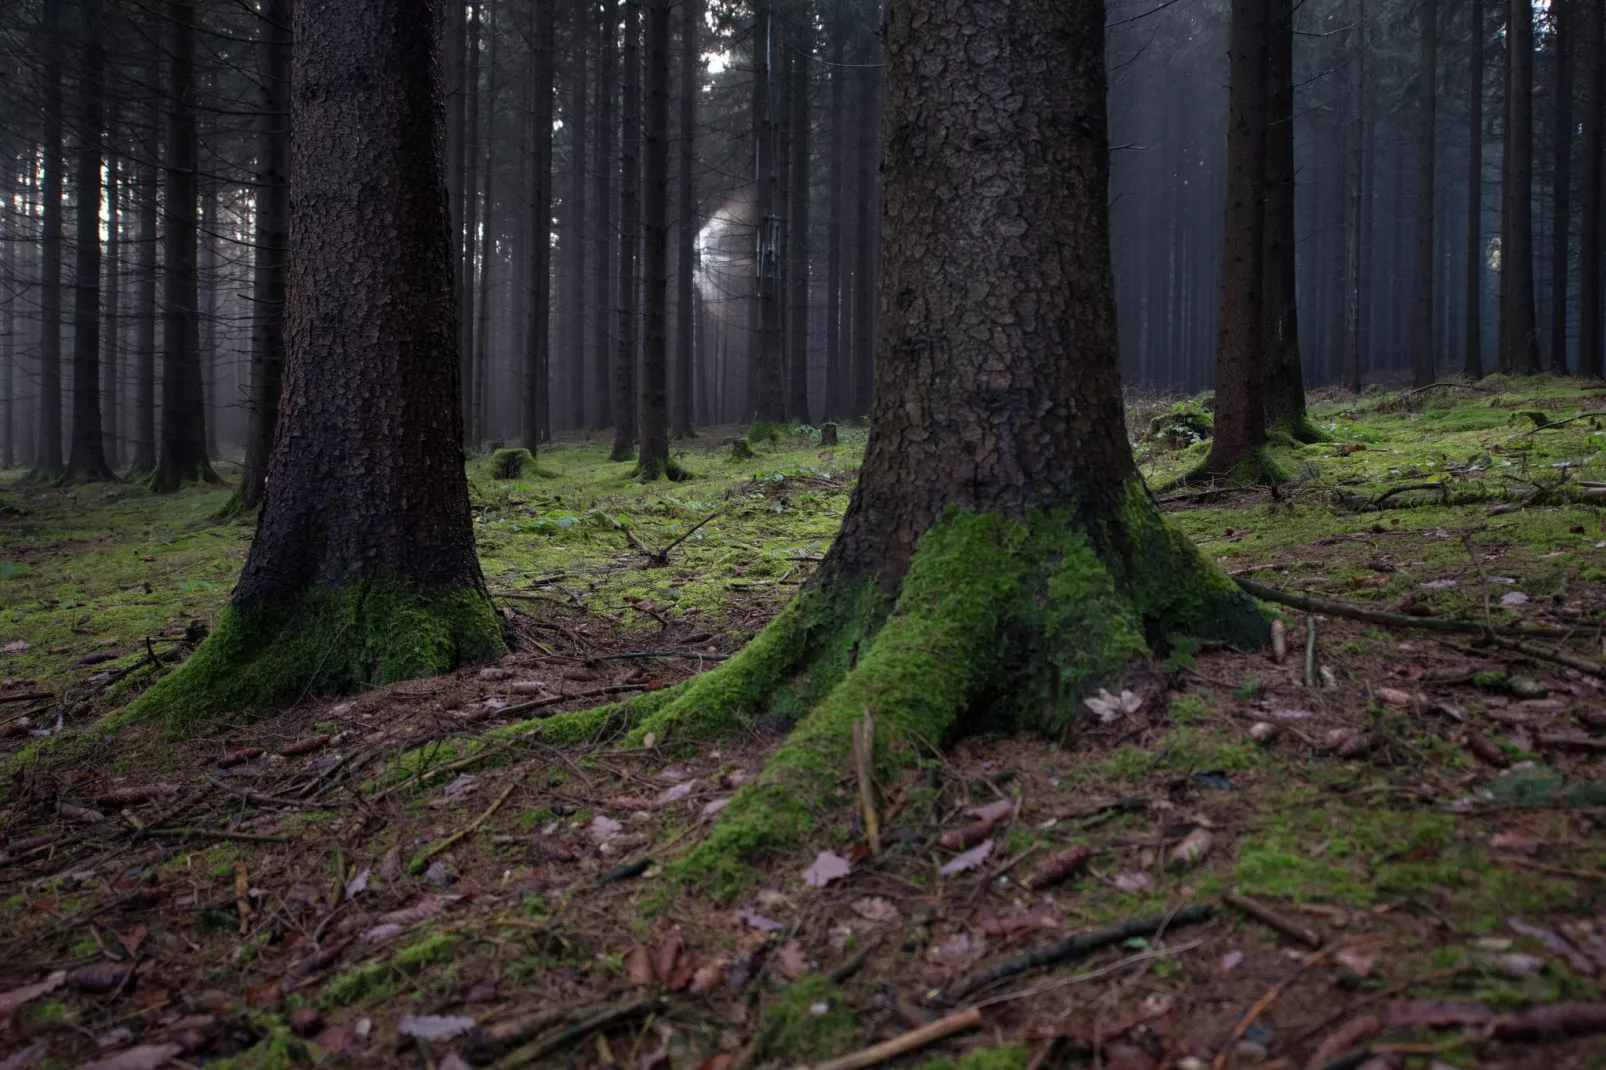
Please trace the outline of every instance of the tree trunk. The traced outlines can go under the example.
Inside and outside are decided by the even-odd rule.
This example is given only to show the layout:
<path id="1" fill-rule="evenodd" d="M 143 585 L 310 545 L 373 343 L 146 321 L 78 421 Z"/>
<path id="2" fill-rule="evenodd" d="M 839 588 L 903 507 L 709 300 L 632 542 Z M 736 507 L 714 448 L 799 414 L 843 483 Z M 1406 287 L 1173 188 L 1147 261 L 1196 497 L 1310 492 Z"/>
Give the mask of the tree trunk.
<path id="1" fill-rule="evenodd" d="M 682 8 L 680 90 L 678 134 L 680 141 L 679 211 L 677 265 L 676 365 L 674 399 L 671 409 L 673 432 L 679 438 L 689 438 L 695 435 L 694 385 L 696 376 L 695 329 L 696 322 L 695 251 L 700 228 L 695 174 L 697 98 L 701 90 L 700 28 L 703 16 L 701 0 L 681 0 Z"/>
<path id="2" fill-rule="evenodd" d="M 18 358 L 17 334 L 18 324 L 16 312 L 18 297 L 16 288 L 8 288 L 0 302 L 0 468 L 10 470 L 16 463 L 15 446 L 16 441 L 15 364 Z M 27 194 L 23 194 L 23 213 L 17 212 L 15 199 L 17 178 L 23 173 L 22 163 L 31 161 L 31 153 L 21 160 L 8 152 L 4 172 L 0 179 L 0 277 L 27 278 L 18 261 L 24 256 L 25 229 L 19 224 L 19 215 L 27 212 Z"/>
<path id="3" fill-rule="evenodd" d="M 121 162 L 116 155 L 116 143 L 112 122 L 108 122 L 106 138 L 107 154 L 107 244 L 104 268 L 104 340 L 102 360 L 102 391 L 101 403 L 104 454 L 109 469 L 114 472 L 120 465 L 120 412 L 121 390 L 120 373 L 121 345 L 122 231 Z"/>
<path id="4" fill-rule="evenodd" d="M 809 711 L 756 779 L 741 788 L 678 872 L 724 895 L 751 883 L 754 855 L 791 845 L 818 828 L 815 812 L 832 803 L 851 750 L 849 727 L 874 712 L 877 761 L 907 765 L 963 731 L 1069 730 L 1089 689 L 1120 685 L 1130 667 L 1153 654 L 1145 636 L 1196 634 L 1255 646 L 1267 629 L 1256 607 L 1159 515 L 1135 468 L 1123 423 L 1107 215 L 1108 156 L 1102 0 L 890 0 L 887 24 L 886 305 L 878 351 L 876 402 L 865 462 L 840 534 L 816 576 L 788 609 L 723 668 L 624 706 L 557 717 L 544 725 L 543 738 L 560 738 L 621 720 L 662 740 L 733 731 L 779 695 Z"/>
<path id="5" fill-rule="evenodd" d="M 644 482 L 684 476 L 669 454 L 668 373 L 668 249 L 670 25 L 672 0 L 645 0 L 646 92 L 645 142 L 643 164 L 643 325 L 640 454 L 634 476 Z"/>
<path id="6" fill-rule="evenodd" d="M 830 218 L 827 236 L 826 339 L 824 418 L 830 422 L 850 414 L 846 398 L 848 385 L 843 364 L 844 302 L 844 252 L 846 236 L 845 195 L 847 162 L 845 155 L 848 116 L 845 107 L 847 17 L 845 0 L 833 0 L 831 28 L 830 76 L 831 82 L 830 122 L 831 132 L 829 161 L 830 175 Z"/>
<path id="7" fill-rule="evenodd" d="M 34 462 L 34 478 L 55 479 L 63 467 L 62 436 L 62 383 L 61 379 L 62 305 L 61 282 L 62 259 L 63 120 L 64 41 L 65 31 L 62 25 L 64 2 L 48 2 L 43 5 L 43 33 L 45 38 L 43 171 L 39 305 L 40 332 L 39 351 L 39 400 L 38 441 Z"/>
<path id="8" fill-rule="evenodd" d="M 197 198 L 198 144 L 195 114 L 194 43 L 197 0 L 168 0 L 167 41 L 168 65 L 164 211 L 168 222 L 164 240 L 163 376 L 161 429 L 158 460 L 152 486 L 158 493 L 168 493 L 191 481 L 219 482 L 208 461 L 205 430 L 206 413 L 199 352 L 197 249 Z"/>
<path id="9" fill-rule="evenodd" d="M 470 436 L 473 432 L 475 328 L 476 297 L 481 292 L 477 275 L 479 216 L 478 133 L 480 118 L 479 99 L 481 32 L 485 9 L 483 0 L 475 0 L 468 5 L 464 86 L 464 114 L 462 132 L 464 162 L 462 188 L 461 286 L 457 294 L 460 367 L 464 441 L 466 446 L 474 445 Z"/>
<path id="10" fill-rule="evenodd" d="M 134 449 L 131 474 L 143 476 L 154 473 L 157 464 L 155 391 L 156 387 L 156 328 L 158 317 L 158 244 L 160 131 L 162 126 L 161 94 L 153 92 L 146 94 L 141 120 L 144 128 L 135 188 L 139 191 L 137 208 L 136 323 L 134 354 Z M 152 36 L 146 75 L 151 86 L 162 85 L 160 40 Z"/>
<path id="11" fill-rule="evenodd" d="M 1532 185 L 1533 177 L 1532 85 L 1533 77 L 1533 0 L 1509 0 L 1506 57 L 1507 94 L 1506 169 L 1503 179 L 1504 206 L 1502 215 L 1500 365 L 1503 370 L 1518 374 L 1538 373 L 1541 369 L 1536 331 L 1533 267 Z"/>
<path id="12" fill-rule="evenodd" d="M 879 206 L 875 173 L 881 162 L 878 115 L 879 63 L 881 57 L 876 34 L 861 30 L 857 87 L 856 169 L 857 203 L 855 226 L 855 248 L 852 345 L 849 356 L 852 378 L 852 417 L 867 416 L 875 400 L 872 396 L 875 379 L 875 306 L 880 290 L 879 265 L 876 258 L 875 222 Z"/>
<path id="13" fill-rule="evenodd" d="M 786 414 L 789 419 L 809 423 L 808 375 L 810 295 L 810 136 L 809 67 L 814 50 L 812 3 L 793 13 L 800 24 L 791 65 L 790 110 L 790 163 L 789 204 L 787 212 L 787 279 L 790 292 Z"/>
<path id="14" fill-rule="evenodd" d="M 1418 0 L 1419 52 L 1417 96 L 1417 154 L 1415 212 L 1416 242 L 1415 282 L 1411 339 L 1413 386 L 1427 386 L 1435 380 L 1433 308 L 1434 304 L 1434 273 L 1435 117 L 1437 66 L 1437 0 Z"/>
<path id="15" fill-rule="evenodd" d="M 460 662 L 494 655 L 502 649 L 501 633 L 476 558 L 464 469 L 452 277 L 453 246 L 446 194 L 440 0 L 296 0 L 294 13 L 292 207 L 286 373 L 281 432 L 274 448 L 261 520 L 229 610 L 214 633 L 185 665 L 135 702 L 132 715 L 163 715 L 172 733 L 192 733 L 311 694 L 448 671 Z"/>
<path id="16" fill-rule="evenodd" d="M 474 328 L 470 335 L 469 395 L 466 405 L 468 427 L 466 440 L 471 450 L 478 450 L 484 441 L 485 396 L 495 261 L 493 180 L 496 170 L 496 150 L 500 140 L 494 133 L 498 102 L 498 50 L 500 35 L 494 23 L 495 9 L 487 5 L 481 7 L 476 36 L 487 33 L 491 39 L 485 77 L 487 86 L 483 112 L 485 119 L 483 146 L 483 186 L 478 214 L 470 212 L 471 227 L 477 228 L 479 239 L 479 272 L 474 294 Z M 469 110 L 477 117 L 481 111 L 476 102 Z M 474 243 L 470 241 L 471 257 Z"/>
<path id="17" fill-rule="evenodd" d="M 755 211 L 755 269 L 757 330 L 749 368 L 749 419 L 777 423 L 785 421 L 784 354 L 781 328 L 779 183 L 777 151 L 779 136 L 775 102 L 773 0 L 754 0 L 752 101 L 751 110 L 757 197 Z"/>
<path id="18" fill-rule="evenodd" d="M 468 158 L 466 133 L 468 32 L 467 27 L 468 7 L 467 3 L 453 2 L 448 4 L 445 69 L 448 110 L 446 127 L 448 196 L 451 216 L 454 283 L 454 305 L 458 318 L 459 332 L 470 307 L 466 293 L 471 281 L 464 274 L 470 240 L 464 215 L 470 186 L 466 171 Z M 460 350 L 466 361 L 468 352 L 466 348 Z"/>
<path id="19" fill-rule="evenodd" d="M 1300 441 L 1311 442 L 1325 438 L 1307 418 L 1299 328 L 1296 269 L 1296 172 L 1294 147 L 1293 0 L 1271 0 L 1268 27 L 1267 99 L 1265 245 L 1263 270 L 1266 379 L 1265 418 L 1269 427 L 1275 427 Z"/>
<path id="20" fill-rule="evenodd" d="M 73 357 L 73 420 L 70 452 L 64 479 L 69 482 L 105 481 L 115 478 L 105 456 L 101 418 L 102 384 L 100 379 L 102 148 L 102 88 L 104 57 L 101 40 L 99 0 L 79 0 L 79 120 L 77 161 Z"/>
<path id="21" fill-rule="evenodd" d="M 1344 187 L 1344 229 L 1343 318 L 1340 369 L 1341 386 L 1357 394 L 1361 388 L 1363 336 L 1363 208 L 1365 199 L 1363 158 L 1365 150 L 1365 100 L 1366 0 L 1355 0 L 1350 50 L 1348 91 L 1346 99 L 1346 137 Z"/>
<path id="22" fill-rule="evenodd" d="M 1199 473 L 1230 478 L 1239 483 L 1278 482 L 1278 474 L 1265 450 L 1264 256 L 1266 227 L 1267 43 L 1269 0 L 1233 0 L 1229 53 L 1229 91 L 1227 161 L 1228 192 L 1222 250 L 1216 365 L 1215 431 L 1211 451 Z"/>
<path id="23" fill-rule="evenodd" d="M 565 283 L 571 328 L 567 336 L 567 385 L 566 426 L 585 427 L 585 398 L 586 354 L 588 350 L 588 235 L 586 214 L 588 174 L 586 163 L 590 143 L 588 139 L 588 55 L 594 35 L 591 16 L 592 4 L 576 0 L 570 5 L 574 15 L 569 102 L 564 114 L 570 149 L 570 169 L 569 190 L 566 198 L 567 226 L 565 241 L 570 251 L 568 278 Z"/>
<path id="24" fill-rule="evenodd" d="M 250 512 L 261 506 L 278 416 L 284 356 L 284 318 L 290 210 L 288 180 L 290 138 L 291 0 L 263 0 L 259 13 L 259 37 L 256 51 L 261 90 L 256 142 L 256 203 L 253 270 L 250 399 L 244 469 L 228 512 Z"/>
<path id="25" fill-rule="evenodd" d="M 1555 25 L 1554 56 L 1556 77 L 1554 93 L 1555 101 L 1553 192 L 1554 217 L 1552 243 L 1552 287 L 1549 371 L 1556 375 L 1567 375 L 1568 369 L 1567 320 L 1569 281 L 1569 246 L 1571 231 L 1571 146 L 1574 126 L 1572 118 L 1573 77 L 1572 70 L 1572 24 L 1573 0 L 1551 0 L 1552 16 Z"/>
<path id="26" fill-rule="evenodd" d="M 612 426 L 614 421 L 611 377 L 612 355 L 608 343 L 614 329 L 613 245 L 615 238 L 612 210 L 613 185 L 611 179 L 618 167 L 614 155 L 614 110 L 618 84 L 616 66 L 619 0 L 602 0 L 601 36 L 599 41 L 598 102 L 599 113 L 594 151 L 596 254 L 595 341 L 591 356 L 594 403 L 592 430 L 601 430 Z"/>
<path id="27" fill-rule="evenodd" d="M 530 223 L 527 283 L 530 287 L 521 416 L 523 444 L 534 454 L 551 425 L 548 398 L 550 351 L 552 175 L 552 133 L 554 106 L 555 50 L 555 18 L 551 3 L 540 3 L 534 9 L 532 134 L 529 158 L 531 173 Z"/>
<path id="28" fill-rule="evenodd" d="M 209 179 L 201 184 L 201 218 L 198 241 L 199 264 L 198 281 L 200 292 L 200 355 L 202 372 L 205 422 L 205 440 L 207 456 L 214 459 L 218 456 L 217 420 L 218 406 L 218 379 L 221 363 L 218 352 L 218 320 L 221 258 L 218 249 L 218 185 L 215 179 Z M 209 77 L 204 99 L 215 99 L 214 79 Z"/>
<path id="29" fill-rule="evenodd" d="M 1484 0 L 1469 0 L 1469 37 L 1471 54 L 1469 68 L 1469 114 L 1468 213 L 1468 254 L 1465 285 L 1465 348 L 1463 372 L 1469 379 L 1478 380 L 1483 375 L 1481 318 L 1483 266 L 1482 230 L 1483 202 L 1483 153 L 1484 143 L 1483 112 L 1486 23 L 1484 15 Z"/>
<path id="30" fill-rule="evenodd" d="M 610 458 L 613 462 L 633 459 L 637 437 L 637 364 L 639 343 L 638 292 L 637 271 L 641 237 L 640 203 L 639 199 L 641 120 L 640 0 L 624 0 L 624 31 L 622 55 L 620 190 L 620 229 L 618 267 L 618 317 L 613 382 L 614 435 Z"/>
<path id="31" fill-rule="evenodd" d="M 1600 377 L 1603 371 L 1602 301 L 1601 268 L 1604 217 L 1602 211 L 1603 187 L 1603 129 L 1606 125 L 1606 0 L 1586 0 L 1584 137 L 1582 142 L 1583 162 L 1582 211 L 1580 246 L 1580 336 L 1578 372 L 1580 376 Z"/>

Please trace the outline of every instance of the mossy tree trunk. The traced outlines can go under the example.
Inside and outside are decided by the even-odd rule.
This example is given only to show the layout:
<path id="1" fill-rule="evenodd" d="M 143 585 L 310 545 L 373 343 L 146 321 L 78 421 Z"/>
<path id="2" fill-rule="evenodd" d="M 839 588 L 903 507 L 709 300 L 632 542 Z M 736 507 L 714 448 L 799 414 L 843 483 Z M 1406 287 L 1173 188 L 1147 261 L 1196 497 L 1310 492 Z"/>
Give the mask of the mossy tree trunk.
<path id="1" fill-rule="evenodd" d="M 291 187 L 299 191 L 292 208 L 286 366 L 282 410 L 259 528 L 227 615 L 190 662 L 137 701 L 135 713 L 161 713 L 175 731 L 192 731 L 217 717 L 260 711 L 309 693 L 436 672 L 501 650 L 501 633 L 476 558 L 463 461 L 451 239 L 446 196 L 439 0 L 295 0 Z"/>
<path id="2" fill-rule="evenodd" d="M 1266 627 L 1255 606 L 1163 519 L 1139 477 L 1125 435 L 1118 366 L 1107 207 L 1108 162 L 1102 0 L 891 0 L 887 20 L 888 91 L 883 300 L 870 438 L 861 475 L 841 530 L 816 577 L 785 612 L 722 669 L 624 706 L 552 719 L 541 730 L 554 741 L 623 724 L 665 740 L 723 732 L 763 710 L 800 720 L 760 777 L 740 791 L 683 869 L 718 890 L 742 883 L 744 860 L 816 829 L 847 767 L 850 725 L 870 709 L 877 717 L 880 753 L 891 762 L 969 731 L 1067 730 L 1090 687 L 1115 686 L 1173 635 L 1192 634 L 1257 645 Z"/>

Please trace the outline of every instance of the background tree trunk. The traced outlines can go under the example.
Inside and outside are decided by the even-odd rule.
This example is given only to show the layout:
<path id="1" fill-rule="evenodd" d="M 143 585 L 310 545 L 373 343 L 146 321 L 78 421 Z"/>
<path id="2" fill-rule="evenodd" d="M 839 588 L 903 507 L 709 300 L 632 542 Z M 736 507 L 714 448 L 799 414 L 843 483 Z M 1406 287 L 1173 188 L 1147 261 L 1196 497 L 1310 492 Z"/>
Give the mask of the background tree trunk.
<path id="1" fill-rule="evenodd" d="M 697 121 L 697 98 L 700 93 L 702 0 L 682 0 L 680 88 L 678 134 L 680 141 L 679 213 L 677 260 L 677 293 L 675 391 L 670 415 L 675 436 L 688 439 L 695 435 L 694 385 L 696 374 L 695 250 L 700 228 L 696 183 Z"/>
<path id="2" fill-rule="evenodd" d="M 122 388 L 120 371 L 121 351 L 122 231 L 124 223 L 122 208 L 122 165 L 116 153 L 115 120 L 107 123 L 107 244 L 104 268 L 104 316 L 101 405 L 104 454 L 108 466 L 114 473 L 121 463 L 120 408 Z"/>
<path id="3" fill-rule="evenodd" d="M 1483 121 L 1484 74 L 1486 42 L 1484 0 L 1468 0 L 1470 53 L 1469 74 L 1469 155 L 1467 184 L 1468 192 L 1468 253 L 1465 283 L 1465 346 L 1463 373 L 1474 381 L 1483 375 L 1481 319 L 1483 264 L 1482 216 L 1484 131 Z"/>
<path id="4" fill-rule="evenodd" d="M 846 213 L 846 138 L 845 87 L 848 75 L 845 62 L 847 33 L 845 0 L 832 0 L 830 68 L 831 89 L 830 120 L 831 134 L 828 164 L 830 171 L 830 218 L 827 236 L 826 339 L 824 419 L 832 421 L 848 416 L 847 389 L 848 385 L 843 364 L 844 308 L 844 254 L 847 224 Z"/>
<path id="5" fill-rule="evenodd" d="M 1573 0 L 1551 0 L 1551 14 L 1555 29 L 1553 45 L 1555 70 L 1554 104 L 1555 108 L 1553 173 L 1552 281 L 1551 324 L 1548 369 L 1554 375 L 1566 375 L 1568 371 L 1567 323 L 1569 282 L 1569 249 L 1571 233 L 1571 147 L 1574 126 L 1572 116 L 1573 77 L 1572 52 Z"/>
<path id="6" fill-rule="evenodd" d="M 796 25 L 789 95 L 790 111 L 790 177 L 787 216 L 787 277 L 790 294 L 787 326 L 789 331 L 786 412 L 788 419 L 810 423 L 808 361 L 810 345 L 810 164 L 810 69 L 814 47 L 814 11 L 811 3 L 802 3 L 791 13 Z"/>
<path id="7" fill-rule="evenodd" d="M 612 210 L 613 178 L 618 164 L 612 153 L 615 142 L 614 117 L 618 83 L 617 70 L 618 0 L 602 0 L 598 74 L 598 118 L 595 151 L 593 199 L 596 203 L 596 254 L 595 344 L 590 358 L 593 387 L 593 431 L 613 426 L 613 391 L 611 381 L 616 310 L 613 301 L 614 285 L 613 244 L 616 239 Z"/>
<path id="8" fill-rule="evenodd" d="M 143 136 L 140 146 L 141 160 L 137 168 L 137 246 L 135 303 L 137 311 L 134 354 L 135 391 L 134 418 L 134 449 L 131 474 L 144 475 L 154 473 L 157 461 L 156 406 L 156 330 L 158 319 L 158 268 L 160 156 L 162 117 L 160 93 L 148 93 L 142 111 Z M 160 38 L 153 38 L 150 46 L 146 76 L 153 87 L 163 85 Z"/>
<path id="9" fill-rule="evenodd" d="M 639 189 L 641 113 L 640 0 L 624 0 L 624 32 L 622 52 L 620 191 L 620 228 L 618 267 L 618 319 L 613 380 L 614 436 L 610 459 L 618 462 L 633 459 L 637 437 L 637 367 L 639 338 L 637 269 L 641 236 Z"/>
<path id="10" fill-rule="evenodd" d="M 587 187 L 590 180 L 586 164 L 590 144 L 588 132 L 588 54 L 593 44 L 594 33 L 592 5 L 586 0 L 571 0 L 573 49 L 570 58 L 569 102 L 564 115 L 569 138 L 570 164 L 569 189 L 566 199 L 567 231 L 564 240 L 569 250 L 569 277 L 565 283 L 571 320 L 565 357 L 567 368 L 567 426 L 585 427 L 585 388 L 590 321 L 588 264 Z"/>
<path id="11" fill-rule="evenodd" d="M 1268 21 L 1268 39 L 1266 167 L 1266 224 L 1263 268 L 1266 378 L 1265 418 L 1269 426 L 1280 422 L 1289 432 L 1302 439 L 1315 436 L 1305 416 L 1306 408 L 1299 327 L 1296 276 L 1296 180 L 1293 103 L 1293 0 L 1271 0 Z"/>
<path id="12" fill-rule="evenodd" d="M 40 243 L 41 251 L 39 311 L 40 323 L 38 394 L 38 441 L 33 464 L 36 476 L 54 479 L 63 467 L 61 374 L 62 310 L 61 277 L 62 248 L 63 131 L 64 29 L 61 23 L 66 2 L 50 2 L 43 5 L 43 33 L 45 38 L 42 207 Z"/>
<path id="13" fill-rule="evenodd" d="M 643 171 L 643 238 L 644 262 L 642 378 L 641 395 L 641 443 L 635 476 L 646 482 L 680 474 L 668 455 L 668 256 L 670 0 L 646 0 L 646 108 Z"/>
<path id="14" fill-rule="evenodd" d="M 880 48 L 874 32 L 859 31 L 856 114 L 856 209 L 852 347 L 849 356 L 853 384 L 851 413 L 855 418 L 870 413 L 874 400 L 876 337 L 876 304 L 881 282 L 877 260 L 876 221 L 881 206 L 875 176 L 881 161 L 878 106 Z"/>
<path id="15" fill-rule="evenodd" d="M 785 419 L 784 356 L 781 328 L 780 253 L 780 199 L 777 151 L 779 138 L 775 99 L 773 0 L 754 0 L 752 112 L 757 198 L 755 214 L 757 264 L 755 268 L 757 332 L 749 365 L 748 419 L 783 423 Z"/>
<path id="16" fill-rule="evenodd" d="M 102 387 L 100 373 L 101 292 L 102 122 L 103 111 L 102 90 L 104 59 L 101 38 L 99 0 L 79 0 L 79 120 L 76 186 L 76 248 L 73 349 L 73 421 L 66 479 L 73 482 L 105 481 L 115 478 L 105 456 L 101 418 Z"/>
<path id="17" fill-rule="evenodd" d="M 473 0 L 468 5 L 464 70 L 463 167 L 462 194 L 461 287 L 458 293 L 458 328 L 464 444 L 472 447 L 472 415 L 475 393 L 473 377 L 474 360 L 476 300 L 481 293 L 477 270 L 479 223 L 479 153 L 478 134 L 480 119 L 480 61 L 482 26 L 485 8 L 483 0 Z"/>
<path id="18" fill-rule="evenodd" d="M 197 251 L 197 196 L 198 160 L 195 112 L 194 47 L 196 0 L 169 0 L 167 7 L 168 107 L 164 160 L 166 187 L 163 201 L 167 223 L 164 246 L 163 372 L 161 430 L 158 460 L 152 486 L 157 492 L 171 492 L 190 481 L 219 482 L 208 461 L 205 432 L 206 414 L 199 350 Z"/>
<path id="19" fill-rule="evenodd" d="M 1537 339 L 1533 275 L 1532 193 L 1533 175 L 1532 148 L 1533 17 L 1532 0 L 1509 0 L 1506 51 L 1507 124 L 1502 214 L 1500 368 L 1518 374 L 1538 373 L 1541 369 Z"/>
<path id="20" fill-rule="evenodd" d="M 1364 270 L 1365 244 L 1364 207 L 1366 198 L 1364 158 L 1366 146 L 1365 97 L 1366 0 L 1355 0 L 1346 106 L 1346 130 L 1344 206 L 1343 334 L 1339 373 L 1341 384 L 1351 392 L 1360 392 L 1363 370 Z"/>
<path id="21" fill-rule="evenodd" d="M 254 238 L 250 399 L 244 469 L 231 509 L 239 512 L 260 508 L 278 418 L 284 356 L 284 321 L 290 206 L 288 180 L 290 145 L 291 0 L 262 0 L 259 16 L 258 72 L 261 83 L 261 106 L 256 139 L 257 196 Z"/>
<path id="22" fill-rule="evenodd" d="M 1602 284 L 1601 272 L 1603 225 L 1603 129 L 1606 125 L 1606 0 L 1586 0 L 1585 91 L 1583 153 L 1582 222 L 1580 248 L 1580 338 L 1578 371 L 1580 375 L 1598 377 L 1603 373 L 1602 350 Z"/>
<path id="23" fill-rule="evenodd" d="M 548 398 L 550 347 L 552 176 L 552 134 L 554 107 L 555 49 L 555 17 L 552 3 L 540 3 L 534 9 L 532 137 L 530 149 L 531 195 L 528 265 L 529 302 L 522 400 L 521 428 L 524 445 L 534 453 L 551 426 Z"/>
<path id="24" fill-rule="evenodd" d="M 1415 284 L 1411 339 L 1413 382 L 1414 386 L 1427 386 L 1435 380 L 1434 323 L 1434 277 L 1435 115 L 1437 68 L 1437 0 L 1419 0 L 1419 51 L 1417 95 L 1417 153 L 1415 213 L 1416 239 Z"/>

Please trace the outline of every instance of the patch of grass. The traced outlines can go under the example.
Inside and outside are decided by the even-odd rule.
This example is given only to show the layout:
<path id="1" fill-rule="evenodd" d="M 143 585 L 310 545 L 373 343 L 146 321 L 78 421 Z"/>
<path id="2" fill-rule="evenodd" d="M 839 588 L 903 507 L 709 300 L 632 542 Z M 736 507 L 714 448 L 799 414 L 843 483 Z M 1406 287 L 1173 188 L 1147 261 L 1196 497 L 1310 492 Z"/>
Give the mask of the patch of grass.
<path id="1" fill-rule="evenodd" d="M 764 1008 L 761 1029 L 764 1051 L 773 1057 L 782 1057 L 791 1062 L 821 1060 L 839 1055 L 851 1048 L 857 1027 L 857 1020 L 839 987 L 823 974 L 813 972 L 788 986 L 777 1001 Z"/>

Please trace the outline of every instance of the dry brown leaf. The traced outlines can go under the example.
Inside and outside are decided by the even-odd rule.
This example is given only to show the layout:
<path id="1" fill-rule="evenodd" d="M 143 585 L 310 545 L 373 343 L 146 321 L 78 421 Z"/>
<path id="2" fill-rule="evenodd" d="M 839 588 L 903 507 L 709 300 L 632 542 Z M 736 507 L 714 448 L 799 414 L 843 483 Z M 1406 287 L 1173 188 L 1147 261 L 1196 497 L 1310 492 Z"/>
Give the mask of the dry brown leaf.
<path id="1" fill-rule="evenodd" d="M 42 981 L 12 989 L 0 994 L 0 1020 L 6 1019 L 29 1002 L 53 991 L 65 983 L 68 975 L 66 971 L 55 971 Z"/>
<path id="2" fill-rule="evenodd" d="M 795 940 L 788 940 L 775 950 L 771 959 L 771 966 L 787 980 L 795 980 L 810 971 L 811 966 L 799 943 Z"/>
<path id="3" fill-rule="evenodd" d="M 852 867 L 848 860 L 832 851 L 820 851 L 813 864 L 806 869 L 802 875 L 805 883 L 813 887 L 823 887 L 848 875 L 851 871 Z"/>
<path id="4" fill-rule="evenodd" d="M 77 1070 L 157 1070 L 183 1051 L 182 1045 L 172 1043 L 140 1045 L 109 1056 L 80 1064 Z"/>
<path id="5" fill-rule="evenodd" d="M 990 856 L 994 847 L 994 840 L 988 839 L 975 847 L 951 858 L 938 869 L 941 876 L 951 876 L 977 867 Z"/>
<path id="6" fill-rule="evenodd" d="M 640 986 L 651 985 L 654 980 L 652 960 L 651 956 L 645 947 L 637 946 L 631 951 L 626 960 L 626 970 L 629 980 L 634 984 Z"/>

